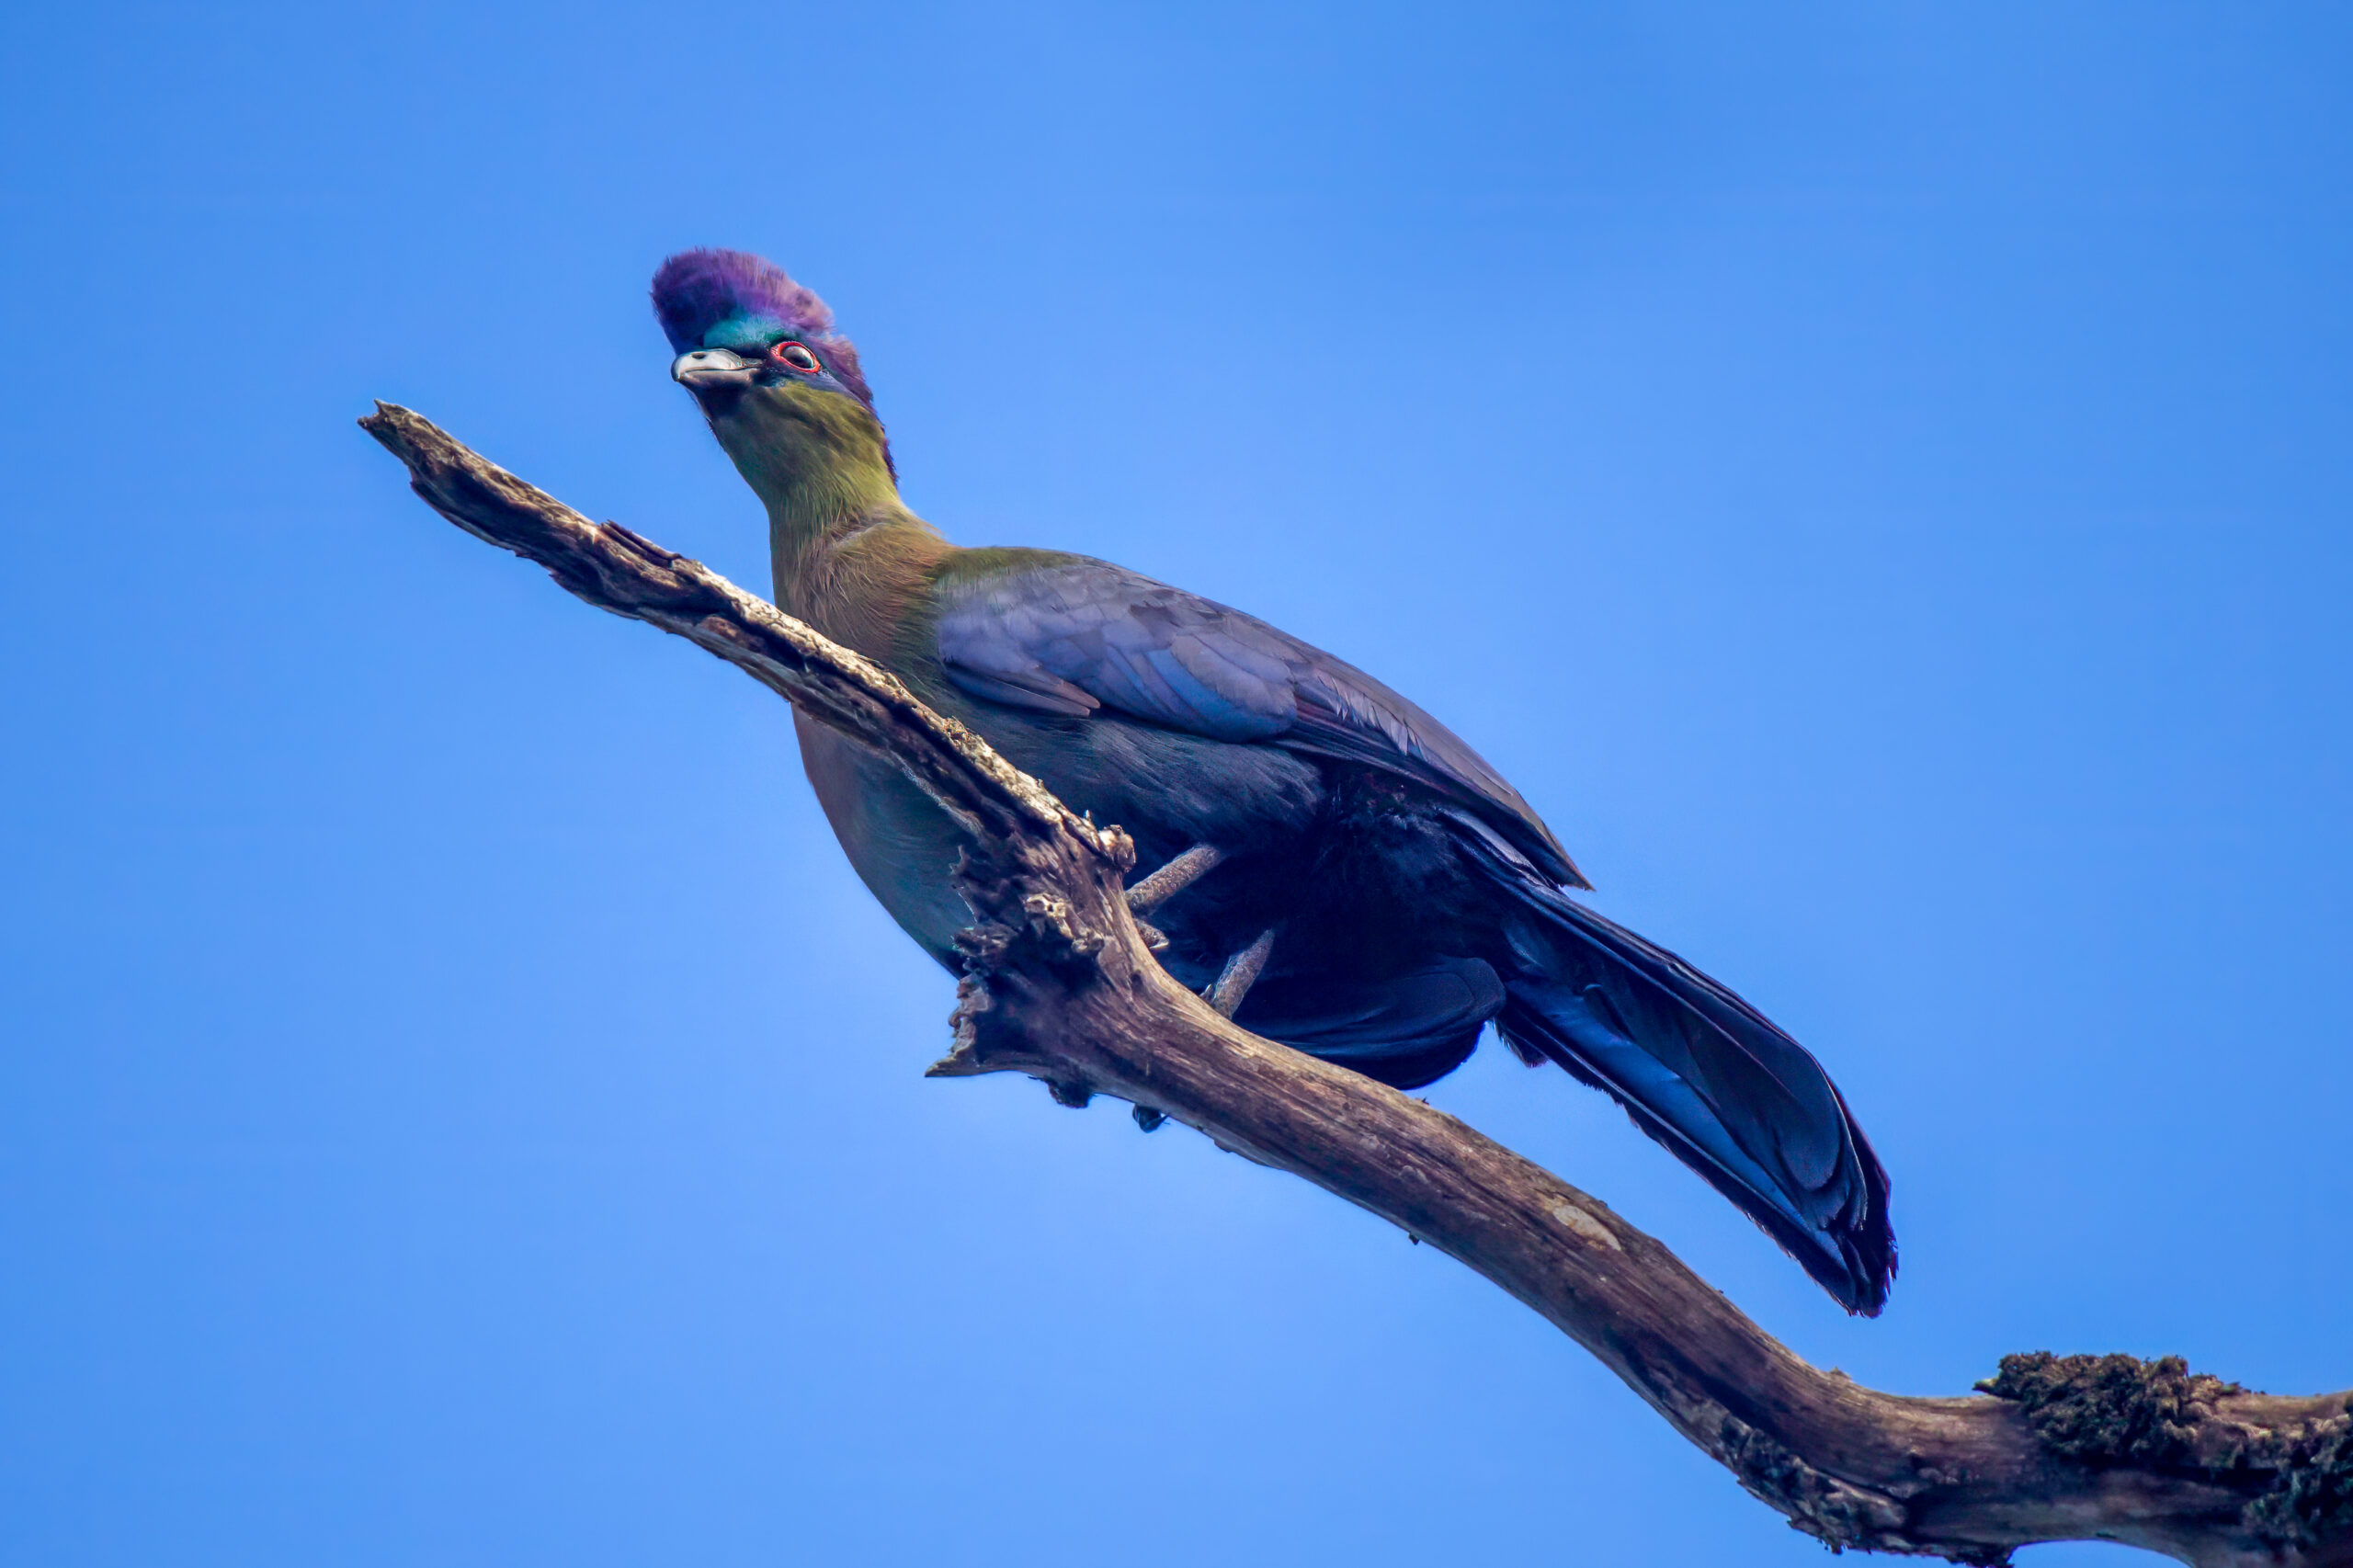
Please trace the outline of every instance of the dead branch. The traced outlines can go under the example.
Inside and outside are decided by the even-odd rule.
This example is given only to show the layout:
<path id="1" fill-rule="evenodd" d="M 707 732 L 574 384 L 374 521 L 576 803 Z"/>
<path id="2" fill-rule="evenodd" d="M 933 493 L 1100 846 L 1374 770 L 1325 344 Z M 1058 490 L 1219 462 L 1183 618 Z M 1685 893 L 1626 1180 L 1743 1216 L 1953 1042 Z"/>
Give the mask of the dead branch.
<path id="1" fill-rule="evenodd" d="M 950 1052 L 929 1071 L 946 1077 L 1014 1069 L 1041 1078 L 1064 1105 L 1105 1094 L 1190 1124 L 1229 1150 L 1300 1176 L 1395 1224 L 1487 1277 L 1585 1346 L 1753 1494 L 1825 1544 L 1991 1564 L 2027 1543 L 2095 1537 L 2135 1545 L 2195 1564 L 2353 1565 L 2353 1394 L 2276 1398 L 2188 1372 L 2178 1358 L 2009 1357 L 1978 1396 L 1924 1398 L 1878 1392 L 1800 1360 L 1650 1237 L 1588 1196 L 1422 1101 L 1236 1028 L 1169 977 L 1148 950 L 1121 893 L 1134 854 L 1125 833 L 1083 821 L 959 723 L 930 711 L 890 674 L 704 568 L 613 523 L 599 525 L 472 453 L 412 411 L 384 404 L 359 424 L 409 467 L 415 493 L 459 528 L 540 564 L 580 599 L 694 641 L 821 720 L 893 757 L 966 831 L 960 886 L 974 911 Z"/>

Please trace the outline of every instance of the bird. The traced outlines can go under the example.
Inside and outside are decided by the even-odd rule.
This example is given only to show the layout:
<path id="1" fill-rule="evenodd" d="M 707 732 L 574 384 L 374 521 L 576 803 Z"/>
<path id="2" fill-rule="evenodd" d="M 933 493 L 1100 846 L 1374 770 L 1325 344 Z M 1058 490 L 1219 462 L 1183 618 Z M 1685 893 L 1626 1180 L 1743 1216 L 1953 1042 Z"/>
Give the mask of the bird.
<path id="1" fill-rule="evenodd" d="M 1427 1085 L 1466 1061 L 1487 1028 L 1529 1066 L 1550 1062 L 1615 1098 L 1633 1122 L 1747 1214 L 1850 1314 L 1878 1315 L 1897 1267 L 1886 1172 L 1835 1085 L 1813 1055 L 1729 988 L 1578 899 L 1591 885 L 1523 795 L 1440 722 L 1366 673 L 1255 617 L 1098 559 L 1048 549 L 956 546 L 901 499 L 895 459 L 857 350 L 817 294 L 768 260 L 743 251 L 698 247 L 667 257 L 653 278 L 652 299 L 679 382 L 767 512 L 778 606 L 880 665 L 1094 821 L 1122 825 L 1149 871 L 1127 888 L 1169 971 L 1244 1028 L 1404 1091 Z M 960 830 L 889 758 L 796 711 L 795 725 L 807 778 L 857 874 L 900 927 L 952 973 L 961 968 L 954 939 L 974 918 L 951 884 Z"/>

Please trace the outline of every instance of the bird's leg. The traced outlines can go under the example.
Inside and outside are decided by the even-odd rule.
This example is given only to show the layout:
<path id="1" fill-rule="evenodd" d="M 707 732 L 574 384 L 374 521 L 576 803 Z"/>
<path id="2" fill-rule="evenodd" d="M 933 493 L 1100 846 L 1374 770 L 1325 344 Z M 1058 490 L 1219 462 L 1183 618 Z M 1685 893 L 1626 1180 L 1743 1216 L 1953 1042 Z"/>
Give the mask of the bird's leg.
<path id="1" fill-rule="evenodd" d="M 1140 915 L 1163 903 L 1225 859 L 1225 852 L 1207 844 L 1197 844 L 1125 891 L 1131 913 Z"/>
<path id="2" fill-rule="evenodd" d="M 1205 995 L 1211 1006 L 1223 1017 L 1232 1018 L 1261 972 L 1271 951 L 1275 932 L 1271 927 L 1259 936 L 1249 947 L 1233 955 Z"/>
<path id="3" fill-rule="evenodd" d="M 1125 891 L 1129 906 L 1147 941 L 1155 951 L 1167 947 L 1167 938 L 1141 918 L 1210 871 L 1225 859 L 1225 852 L 1205 843 L 1194 845 Z M 1222 994 L 1232 981 L 1232 1005 L 1237 1007 L 1265 960 L 1273 936 L 1270 930 L 1251 949 L 1230 962 L 1211 992 L 1212 998 Z M 1138 1104 L 1131 1108 L 1134 1120 L 1143 1132 L 1153 1132 L 1166 1121 L 1165 1112 Z M 1245 968 L 1241 960 L 1251 951 L 1258 956 Z M 1229 1017 L 1232 1008 L 1221 1007 Z"/>

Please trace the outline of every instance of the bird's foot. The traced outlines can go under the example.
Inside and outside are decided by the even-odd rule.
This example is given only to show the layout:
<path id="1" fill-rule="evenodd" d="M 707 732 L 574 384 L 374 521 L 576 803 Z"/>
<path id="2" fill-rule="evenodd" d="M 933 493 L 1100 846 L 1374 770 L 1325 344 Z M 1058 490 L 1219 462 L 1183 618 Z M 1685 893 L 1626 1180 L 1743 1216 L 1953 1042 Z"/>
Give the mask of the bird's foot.
<path id="1" fill-rule="evenodd" d="M 1262 971 L 1271 951 L 1275 932 L 1270 927 L 1249 946 L 1231 958 L 1217 980 L 1204 994 L 1209 1005 L 1225 1017 L 1232 1018 Z"/>
<path id="2" fill-rule="evenodd" d="M 1140 915 L 1158 906 L 1223 861 L 1226 852 L 1209 845 L 1200 844 L 1188 848 L 1126 891 L 1131 912 Z"/>

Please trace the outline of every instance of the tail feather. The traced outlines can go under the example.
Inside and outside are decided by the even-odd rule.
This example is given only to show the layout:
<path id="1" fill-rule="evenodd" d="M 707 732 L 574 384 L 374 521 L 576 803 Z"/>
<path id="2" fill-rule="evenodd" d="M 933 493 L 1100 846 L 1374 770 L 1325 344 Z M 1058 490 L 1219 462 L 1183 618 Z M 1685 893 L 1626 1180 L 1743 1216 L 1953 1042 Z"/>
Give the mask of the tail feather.
<path id="1" fill-rule="evenodd" d="M 1733 993 L 1666 951 L 1574 902 L 1511 854 L 1496 855 L 1492 835 L 1469 834 L 1519 906 L 1506 925 L 1508 958 L 1498 965 L 1509 996 L 1496 1028 L 1522 1060 L 1548 1059 L 1618 1100 L 1639 1128 L 1678 1156 L 1751 1217 L 1850 1312 L 1875 1316 L 1884 1304 L 1896 1265 L 1886 1174 L 1834 1085 L 1810 1054 Z"/>

